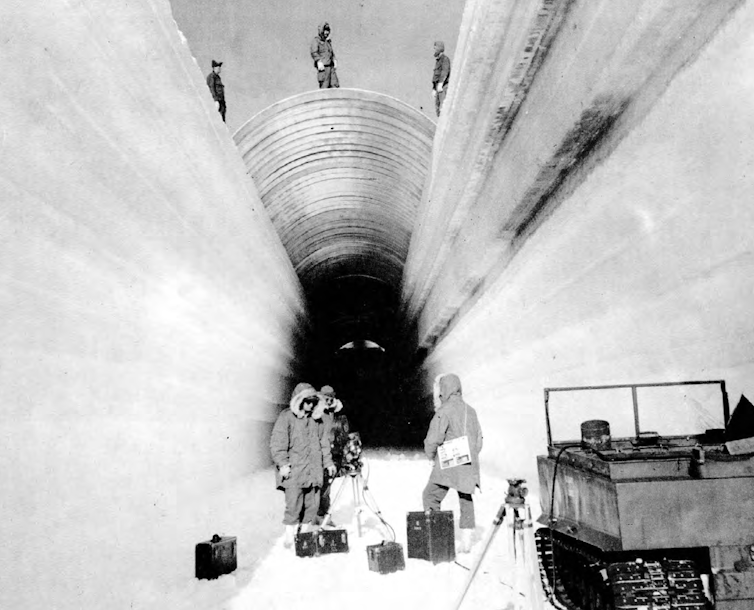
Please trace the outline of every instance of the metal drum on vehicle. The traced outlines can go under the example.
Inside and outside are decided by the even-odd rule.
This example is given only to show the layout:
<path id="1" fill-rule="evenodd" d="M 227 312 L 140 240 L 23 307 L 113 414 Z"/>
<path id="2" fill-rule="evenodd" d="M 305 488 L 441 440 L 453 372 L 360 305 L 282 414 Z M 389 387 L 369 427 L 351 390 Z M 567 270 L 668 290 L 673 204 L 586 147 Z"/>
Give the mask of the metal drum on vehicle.
<path id="1" fill-rule="evenodd" d="M 611 439 L 609 422 L 604 420 L 588 420 L 581 423 L 581 442 L 582 448 L 586 450 L 599 451 L 609 450 L 611 447 Z"/>

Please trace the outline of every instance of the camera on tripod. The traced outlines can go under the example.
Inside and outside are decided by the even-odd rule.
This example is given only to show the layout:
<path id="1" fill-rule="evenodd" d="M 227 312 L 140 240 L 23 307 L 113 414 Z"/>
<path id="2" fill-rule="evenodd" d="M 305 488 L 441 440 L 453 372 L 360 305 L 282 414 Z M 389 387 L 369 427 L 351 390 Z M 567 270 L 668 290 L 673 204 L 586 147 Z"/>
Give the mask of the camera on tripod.
<path id="1" fill-rule="evenodd" d="M 363 448 L 359 432 L 350 432 L 342 448 L 342 459 L 339 476 L 360 474 L 363 464 L 361 457 Z"/>
<path id="2" fill-rule="evenodd" d="M 528 490 L 525 479 L 507 479 L 509 486 L 505 500 L 505 503 L 514 506 L 523 506 L 525 502 L 525 499 L 528 494 Z"/>

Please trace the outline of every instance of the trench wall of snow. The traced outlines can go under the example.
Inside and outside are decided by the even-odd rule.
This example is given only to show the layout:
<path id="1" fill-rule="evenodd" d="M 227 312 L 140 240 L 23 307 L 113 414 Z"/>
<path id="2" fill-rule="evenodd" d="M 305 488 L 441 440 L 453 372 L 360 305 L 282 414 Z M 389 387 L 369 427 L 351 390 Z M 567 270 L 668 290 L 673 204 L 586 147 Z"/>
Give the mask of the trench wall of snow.
<path id="1" fill-rule="evenodd" d="M 631 130 L 618 146 L 542 224 L 482 298 L 438 344 L 427 362 L 432 375 L 450 370 L 460 375 L 468 402 L 478 409 L 487 440 L 482 466 L 509 475 L 536 477 L 535 456 L 546 448 L 543 391 L 545 387 L 715 379 L 727 380 L 732 409 L 743 393 L 754 395 L 754 324 L 751 319 L 754 290 L 754 104 L 754 3 L 748 2 L 727 21 L 694 62 L 679 73 L 647 116 L 626 128 Z M 518 121 L 528 121 L 524 107 Z"/>
<path id="2" fill-rule="evenodd" d="M 233 506 L 227 490 L 269 461 L 267 440 L 279 403 L 286 403 L 293 357 L 290 342 L 303 311 L 299 282 L 209 94 L 203 77 L 174 23 L 168 1 L 102 2 L 87 0 L 71 3 L 9 2 L 0 11 L 5 33 L 1 45 L 6 86 L 1 95 L 0 227 L 0 456 L 2 544 L 0 548 L 0 606 L 7 608 L 137 608 L 140 592 L 193 577 L 193 545 L 227 527 L 233 513 L 256 508 Z"/>

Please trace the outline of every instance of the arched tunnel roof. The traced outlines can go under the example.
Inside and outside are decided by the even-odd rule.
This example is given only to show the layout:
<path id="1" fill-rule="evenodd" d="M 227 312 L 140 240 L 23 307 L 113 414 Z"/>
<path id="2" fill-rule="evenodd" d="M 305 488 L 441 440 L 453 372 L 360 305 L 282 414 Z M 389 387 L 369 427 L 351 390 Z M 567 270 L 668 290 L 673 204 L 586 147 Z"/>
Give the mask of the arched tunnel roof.
<path id="1" fill-rule="evenodd" d="M 398 289 L 430 161 L 434 122 L 418 111 L 395 99 L 378 93 L 352 89 L 328 89 L 309 92 L 278 102 L 253 117 L 235 133 L 234 138 L 264 204 L 306 291 L 345 277 L 359 277 L 384 283 L 392 290 Z"/>

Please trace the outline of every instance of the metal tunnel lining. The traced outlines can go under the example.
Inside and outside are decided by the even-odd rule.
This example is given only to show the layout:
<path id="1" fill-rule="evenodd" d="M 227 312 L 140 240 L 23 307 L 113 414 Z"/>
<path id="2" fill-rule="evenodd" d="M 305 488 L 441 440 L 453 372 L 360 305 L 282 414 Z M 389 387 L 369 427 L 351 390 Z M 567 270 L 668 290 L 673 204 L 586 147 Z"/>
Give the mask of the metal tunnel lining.
<path id="1" fill-rule="evenodd" d="M 400 284 L 409 244 L 430 162 L 434 123 L 424 115 L 397 100 L 377 93 L 352 89 L 331 89 L 306 93 L 277 103 L 252 118 L 235 133 L 234 138 L 263 202 L 304 287 L 348 275 L 364 275 L 396 287 Z"/>

